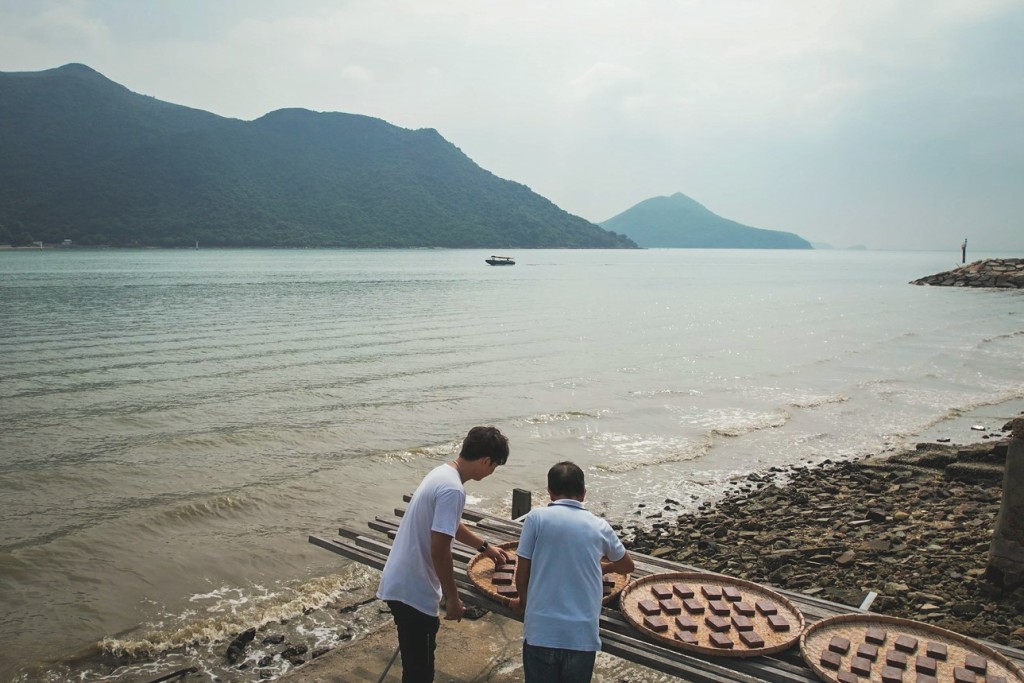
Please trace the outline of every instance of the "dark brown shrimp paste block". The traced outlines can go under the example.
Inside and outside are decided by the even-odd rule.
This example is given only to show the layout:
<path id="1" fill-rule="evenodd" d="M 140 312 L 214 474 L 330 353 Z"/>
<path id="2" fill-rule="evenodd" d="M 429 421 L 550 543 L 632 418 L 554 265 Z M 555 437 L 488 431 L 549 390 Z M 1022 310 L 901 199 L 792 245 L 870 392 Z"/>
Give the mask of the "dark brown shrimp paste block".
<path id="1" fill-rule="evenodd" d="M 695 595 L 694 590 L 688 585 L 680 583 L 675 583 L 672 587 L 673 592 L 681 599 L 686 599 L 693 598 Z"/>
<path id="2" fill-rule="evenodd" d="M 675 639 L 683 643 L 694 645 L 698 644 L 698 640 L 696 636 L 693 632 L 689 631 L 677 631 L 674 635 Z"/>
<path id="3" fill-rule="evenodd" d="M 668 585 L 662 584 L 656 584 L 651 587 L 651 594 L 658 600 L 664 600 L 672 597 L 672 592 Z"/>
<path id="4" fill-rule="evenodd" d="M 763 638 L 753 630 L 747 631 L 739 631 L 739 640 L 748 648 L 752 649 L 764 647 L 765 646 L 765 642 Z"/>
<path id="5" fill-rule="evenodd" d="M 501 586 L 496 589 L 497 594 L 500 596 L 510 598 L 518 597 L 518 589 L 514 586 Z"/>
<path id="6" fill-rule="evenodd" d="M 838 653 L 827 650 L 820 655 L 820 663 L 823 667 L 835 670 L 839 669 L 842 663 L 842 658 Z"/>
<path id="7" fill-rule="evenodd" d="M 905 653 L 897 651 L 889 651 L 886 655 L 886 665 L 894 668 L 905 669 L 907 665 L 907 656 Z"/>
<path id="8" fill-rule="evenodd" d="M 838 683 L 860 683 L 858 676 L 857 676 L 851 672 L 845 671 L 839 671 L 837 674 Z"/>
<path id="9" fill-rule="evenodd" d="M 514 573 L 516 567 L 514 563 L 504 563 L 506 564 L 497 565 L 495 568 L 495 573 Z"/>
<path id="10" fill-rule="evenodd" d="M 917 656 L 915 662 L 915 671 L 924 674 L 931 676 L 935 676 L 937 671 L 937 661 L 927 656 Z"/>
<path id="11" fill-rule="evenodd" d="M 929 675 L 918 672 L 915 683 L 938 683 L 938 679 L 934 676 Z"/>
<path id="12" fill-rule="evenodd" d="M 750 619 L 741 615 L 733 615 L 731 618 L 731 622 L 734 628 L 738 631 L 748 631 L 753 630 L 754 626 Z"/>
<path id="13" fill-rule="evenodd" d="M 695 633 L 698 629 L 698 624 L 686 615 L 680 615 L 675 618 L 676 627 L 681 630 Z"/>
<path id="14" fill-rule="evenodd" d="M 658 603 L 652 600 L 640 600 L 638 603 L 638 607 L 643 614 L 648 615 L 655 615 L 660 613 L 661 609 Z"/>
<path id="15" fill-rule="evenodd" d="M 722 595 L 722 587 L 705 585 L 701 587 L 701 593 L 709 600 L 720 600 Z"/>
<path id="16" fill-rule="evenodd" d="M 964 667 L 954 667 L 953 672 L 953 677 L 954 683 L 975 683 L 976 679 L 976 674 L 972 671 Z"/>
<path id="17" fill-rule="evenodd" d="M 732 649 L 734 645 L 733 641 L 728 636 L 723 633 L 714 632 L 710 634 L 709 639 L 710 644 L 714 647 L 724 649 Z"/>
<path id="18" fill-rule="evenodd" d="M 492 583 L 497 586 L 500 585 L 509 585 L 513 583 L 514 575 L 509 573 L 495 573 L 492 577 Z"/>
<path id="19" fill-rule="evenodd" d="M 986 676 L 986 683 L 1007 683 L 1007 679 L 1003 676 Z"/>
<path id="20" fill-rule="evenodd" d="M 856 655 L 872 662 L 876 661 L 878 654 L 878 647 L 874 645 L 865 643 L 859 646 L 857 650 Z"/>
<path id="21" fill-rule="evenodd" d="M 978 674 L 985 674 L 987 669 L 987 660 L 980 656 L 971 654 L 967 654 L 965 660 L 964 667 Z"/>
<path id="22" fill-rule="evenodd" d="M 714 614 L 720 616 L 725 616 L 731 613 L 731 609 L 725 602 L 711 600 L 708 604 L 708 609 Z"/>
<path id="23" fill-rule="evenodd" d="M 660 607 L 663 612 L 668 615 L 675 615 L 680 613 L 682 609 L 681 605 L 678 601 L 670 599 L 664 599 L 659 602 Z"/>
<path id="24" fill-rule="evenodd" d="M 865 636 L 865 642 L 876 645 L 880 645 L 884 643 L 887 637 L 887 632 L 883 629 L 876 627 L 871 627 L 867 629 Z"/>
<path id="25" fill-rule="evenodd" d="M 645 616 L 643 620 L 643 625 L 652 631 L 657 632 L 666 631 L 669 626 L 668 622 L 663 618 L 659 616 Z"/>
<path id="26" fill-rule="evenodd" d="M 755 615 L 755 610 L 750 605 L 750 604 L 744 601 L 741 601 L 734 603 L 733 608 L 736 612 L 736 613 L 746 617 L 750 617 Z"/>
<path id="27" fill-rule="evenodd" d="M 728 602 L 736 602 L 742 599 L 742 593 L 736 588 L 731 586 L 727 586 L 722 588 L 722 597 Z"/>
<path id="28" fill-rule="evenodd" d="M 897 650 L 908 653 L 912 653 L 917 649 L 918 641 L 913 637 L 905 635 L 901 635 L 896 640 L 894 645 Z"/>
<path id="29" fill-rule="evenodd" d="M 849 639 L 841 636 L 834 636 L 830 641 L 828 647 L 829 650 L 840 654 L 846 654 L 849 650 L 851 646 L 851 643 Z"/>
<path id="30" fill-rule="evenodd" d="M 769 601 L 761 600 L 755 601 L 755 607 L 760 614 L 767 616 L 776 615 L 778 610 L 775 604 Z"/>
<path id="31" fill-rule="evenodd" d="M 872 666 L 872 661 L 860 656 L 852 658 L 850 665 L 850 669 L 852 672 L 861 676 L 869 676 L 871 672 Z"/>
<path id="32" fill-rule="evenodd" d="M 946 645 L 942 643 L 935 643 L 929 642 L 926 646 L 926 655 L 930 658 L 940 661 L 946 661 L 948 654 Z"/>
<path id="33" fill-rule="evenodd" d="M 767 620 L 769 625 L 774 631 L 785 632 L 790 630 L 790 625 L 787 620 L 779 615 L 770 615 Z"/>
<path id="34" fill-rule="evenodd" d="M 611 594 L 613 589 L 613 587 L 612 586 L 604 585 L 602 588 L 602 594 L 603 596 L 607 596 Z"/>
<path id="35" fill-rule="evenodd" d="M 704 613 L 705 609 L 704 605 L 696 598 L 683 599 L 683 606 L 686 611 L 692 614 L 700 614 Z"/>
<path id="36" fill-rule="evenodd" d="M 886 666 L 881 670 L 881 679 L 883 683 L 901 683 L 903 675 L 903 670 L 898 668 Z"/>
<path id="37" fill-rule="evenodd" d="M 720 632 L 729 630 L 730 624 L 722 618 L 718 616 L 707 616 L 704 620 L 705 624 L 715 632 Z"/>

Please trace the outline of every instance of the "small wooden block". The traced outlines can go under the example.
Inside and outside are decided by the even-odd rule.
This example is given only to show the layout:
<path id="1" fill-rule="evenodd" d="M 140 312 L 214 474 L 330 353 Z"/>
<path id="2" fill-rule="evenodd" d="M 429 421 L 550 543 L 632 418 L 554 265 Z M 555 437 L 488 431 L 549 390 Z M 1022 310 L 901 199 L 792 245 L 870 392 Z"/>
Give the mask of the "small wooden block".
<path id="1" fill-rule="evenodd" d="M 876 661 L 878 654 L 878 647 L 874 645 L 865 643 L 859 646 L 858 647 L 856 655 L 872 662 Z"/>
<path id="2" fill-rule="evenodd" d="M 1007 683 L 1007 679 L 1003 676 L 986 676 L 986 683 Z"/>
<path id="3" fill-rule="evenodd" d="M 610 589 L 616 585 L 616 581 L 613 579 L 609 579 L 605 578 L 602 582 L 603 586 Z"/>
<path id="4" fill-rule="evenodd" d="M 935 643 L 929 642 L 926 647 L 926 655 L 931 658 L 940 661 L 945 661 L 947 657 L 947 648 L 945 644 L 941 643 Z"/>
<path id="5" fill-rule="evenodd" d="M 708 607 L 711 612 L 716 615 L 723 616 L 730 614 L 731 610 L 729 606 L 725 602 L 713 600 L 708 602 Z"/>
<path id="6" fill-rule="evenodd" d="M 865 637 L 865 641 L 872 644 L 879 645 L 883 644 L 887 637 L 887 632 L 883 629 L 876 627 L 869 627 L 866 632 Z"/>
<path id="7" fill-rule="evenodd" d="M 841 654 L 845 654 L 849 651 L 851 644 L 849 639 L 841 636 L 834 636 L 831 640 L 828 646 L 828 650 Z"/>
<path id="8" fill-rule="evenodd" d="M 602 588 L 602 592 L 603 596 L 607 596 L 611 594 L 613 589 L 613 587 L 612 586 L 604 585 Z"/>
<path id="9" fill-rule="evenodd" d="M 696 598 L 683 599 L 683 606 L 686 611 L 692 614 L 700 614 L 704 613 L 705 609 L 704 605 Z"/>
<path id="10" fill-rule="evenodd" d="M 646 615 L 655 615 L 660 613 L 660 607 L 658 603 L 652 600 L 642 600 L 638 602 L 638 606 L 641 612 Z"/>
<path id="11" fill-rule="evenodd" d="M 694 645 L 698 644 L 698 640 L 696 636 L 693 632 L 689 631 L 677 631 L 674 635 L 675 639 L 679 640 L 681 642 L 688 644 Z"/>
<path id="12" fill-rule="evenodd" d="M 744 601 L 734 603 L 733 608 L 736 612 L 736 613 L 747 617 L 754 616 L 755 611 L 750 605 L 750 604 Z"/>
<path id="13" fill-rule="evenodd" d="M 904 652 L 894 651 L 889 651 L 886 655 L 886 666 L 902 669 L 905 669 L 907 665 L 907 656 Z"/>
<path id="14" fill-rule="evenodd" d="M 881 672 L 881 679 L 883 683 L 901 683 L 903 674 L 903 670 L 898 668 L 885 666 Z"/>
<path id="15" fill-rule="evenodd" d="M 652 631 L 657 632 L 666 631 L 669 626 L 668 622 L 663 618 L 659 616 L 644 616 L 643 625 Z"/>
<path id="16" fill-rule="evenodd" d="M 733 641 L 728 636 L 723 633 L 714 632 L 710 634 L 709 639 L 710 644 L 714 647 L 724 649 L 732 649 L 734 645 Z"/>
<path id="17" fill-rule="evenodd" d="M 776 615 L 778 612 L 776 605 L 769 601 L 759 600 L 754 604 L 758 612 L 765 616 Z"/>
<path id="18" fill-rule="evenodd" d="M 731 586 L 727 586 L 722 588 L 722 594 L 725 600 L 729 602 L 736 602 L 742 599 L 742 595 L 738 589 Z"/>
<path id="19" fill-rule="evenodd" d="M 749 618 L 741 615 L 732 615 L 731 620 L 732 624 L 737 631 L 748 631 L 753 630 L 753 624 Z"/>
<path id="20" fill-rule="evenodd" d="M 896 640 L 894 645 L 897 650 L 908 653 L 912 653 L 917 649 L 918 641 L 913 637 L 905 635 L 900 635 Z"/>
<path id="21" fill-rule="evenodd" d="M 497 586 L 500 585 L 511 585 L 514 579 L 514 575 L 509 573 L 495 573 L 492 577 L 492 583 Z"/>
<path id="22" fill-rule="evenodd" d="M 753 630 L 747 631 L 739 631 L 739 640 L 748 648 L 752 649 L 764 647 L 765 646 L 765 642 L 763 638 Z"/>
<path id="23" fill-rule="evenodd" d="M 701 587 L 701 593 L 709 600 L 717 600 L 721 599 L 722 593 L 722 587 L 705 585 Z"/>
<path id="24" fill-rule="evenodd" d="M 972 671 L 964 667 L 954 667 L 953 676 L 954 683 L 975 683 L 976 679 L 976 674 Z"/>
<path id="25" fill-rule="evenodd" d="M 838 683 L 859 683 L 859 680 L 857 676 L 851 672 L 845 671 L 839 671 L 837 674 Z"/>
<path id="26" fill-rule="evenodd" d="M 925 674 L 919 673 L 918 672 L 915 683 L 938 683 L 937 677 Z"/>
<path id="27" fill-rule="evenodd" d="M 964 667 L 978 674 L 985 674 L 987 669 L 987 660 L 983 657 L 971 654 L 966 654 Z"/>
<path id="28" fill-rule="evenodd" d="M 680 614 L 682 608 L 680 603 L 678 601 L 670 599 L 663 599 L 659 603 L 661 609 L 665 614 L 672 615 Z"/>
<path id="29" fill-rule="evenodd" d="M 497 573 L 515 573 L 515 564 L 511 563 L 507 563 L 496 566 L 495 571 Z"/>
<path id="30" fill-rule="evenodd" d="M 675 594 L 682 599 L 694 598 L 695 594 L 692 588 L 685 584 L 679 583 L 675 583 L 672 587 Z"/>
<path id="31" fill-rule="evenodd" d="M 683 631 L 693 632 L 695 633 L 698 629 L 698 624 L 686 615 L 680 615 L 675 618 L 675 621 L 677 628 Z"/>
<path id="32" fill-rule="evenodd" d="M 869 676 L 871 672 L 872 666 L 872 661 L 862 657 L 855 657 L 851 660 L 850 669 L 852 672 L 861 676 Z"/>
<path id="33" fill-rule="evenodd" d="M 820 663 L 823 667 L 835 670 L 840 668 L 842 662 L 842 658 L 838 653 L 827 650 L 820 655 Z"/>
<path id="34" fill-rule="evenodd" d="M 513 598 L 518 596 L 518 592 L 516 586 L 501 586 L 496 589 L 497 594 L 503 597 Z"/>
<path id="35" fill-rule="evenodd" d="M 768 623 L 772 630 L 780 632 L 785 632 L 790 630 L 790 625 L 787 620 L 779 615 L 770 615 L 768 618 Z"/>
<path id="36" fill-rule="evenodd" d="M 720 632 L 729 630 L 730 624 L 722 618 L 718 616 L 707 616 L 704 620 L 705 624 L 715 632 Z"/>
<path id="37" fill-rule="evenodd" d="M 931 676 L 935 676 L 937 669 L 937 661 L 927 656 L 917 656 L 915 662 L 915 672 L 922 673 Z"/>
<path id="38" fill-rule="evenodd" d="M 657 600 L 664 600 L 672 597 L 672 592 L 668 585 L 662 584 L 657 584 L 651 587 L 651 592 Z"/>

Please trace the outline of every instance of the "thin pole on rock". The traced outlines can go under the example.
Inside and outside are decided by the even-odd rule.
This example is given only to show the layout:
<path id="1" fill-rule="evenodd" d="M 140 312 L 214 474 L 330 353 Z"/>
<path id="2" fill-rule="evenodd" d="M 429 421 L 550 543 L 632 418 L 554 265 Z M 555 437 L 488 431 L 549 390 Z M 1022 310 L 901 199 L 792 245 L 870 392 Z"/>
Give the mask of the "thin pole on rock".
<path id="1" fill-rule="evenodd" d="M 383 671 L 377 683 L 382 683 L 387 675 L 390 669 L 394 663 L 399 653 L 400 646 L 396 646 L 396 647 L 387 665 Z"/>

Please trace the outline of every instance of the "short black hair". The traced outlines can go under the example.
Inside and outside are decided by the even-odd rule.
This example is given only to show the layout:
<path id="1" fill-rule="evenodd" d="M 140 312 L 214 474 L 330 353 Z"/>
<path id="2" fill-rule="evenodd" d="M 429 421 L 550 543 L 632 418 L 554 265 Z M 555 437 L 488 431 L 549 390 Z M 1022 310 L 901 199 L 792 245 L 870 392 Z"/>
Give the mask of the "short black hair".
<path id="1" fill-rule="evenodd" d="M 551 467 L 548 473 L 548 489 L 552 495 L 564 496 L 576 498 L 585 494 L 585 480 L 583 470 L 573 462 L 563 461 Z"/>
<path id="2" fill-rule="evenodd" d="M 462 444 L 459 457 L 471 461 L 489 457 L 498 465 L 504 465 L 509 455 L 508 439 L 496 428 L 492 426 L 477 426 L 470 429 Z"/>

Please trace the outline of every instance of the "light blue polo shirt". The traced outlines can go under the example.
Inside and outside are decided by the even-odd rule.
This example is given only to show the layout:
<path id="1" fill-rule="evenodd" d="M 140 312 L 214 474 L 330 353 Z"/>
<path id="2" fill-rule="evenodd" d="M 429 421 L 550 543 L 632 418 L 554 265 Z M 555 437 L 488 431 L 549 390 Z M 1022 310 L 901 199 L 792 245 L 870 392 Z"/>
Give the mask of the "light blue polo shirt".
<path id="1" fill-rule="evenodd" d="M 586 510 L 581 502 L 569 498 L 551 502 L 547 507 L 532 510 L 526 517 L 517 551 L 518 555 L 532 561 L 523 636 L 528 645 L 582 651 L 600 651 L 599 620 L 603 590 L 600 560 L 604 557 L 615 562 L 625 555 L 625 548 L 607 522 Z"/>

